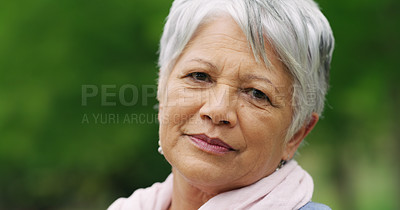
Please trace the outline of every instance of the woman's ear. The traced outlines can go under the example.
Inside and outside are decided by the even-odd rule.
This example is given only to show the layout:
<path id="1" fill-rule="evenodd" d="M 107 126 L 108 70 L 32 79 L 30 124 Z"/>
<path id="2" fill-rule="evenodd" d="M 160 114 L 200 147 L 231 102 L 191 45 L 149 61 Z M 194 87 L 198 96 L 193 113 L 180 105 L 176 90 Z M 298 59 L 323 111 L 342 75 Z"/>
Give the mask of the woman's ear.
<path id="1" fill-rule="evenodd" d="M 315 126 L 319 119 L 319 115 L 317 113 L 313 112 L 311 118 L 311 120 L 297 131 L 293 137 L 286 143 L 286 147 L 283 155 L 282 160 L 288 160 L 292 158 L 297 150 L 300 144 Z"/>

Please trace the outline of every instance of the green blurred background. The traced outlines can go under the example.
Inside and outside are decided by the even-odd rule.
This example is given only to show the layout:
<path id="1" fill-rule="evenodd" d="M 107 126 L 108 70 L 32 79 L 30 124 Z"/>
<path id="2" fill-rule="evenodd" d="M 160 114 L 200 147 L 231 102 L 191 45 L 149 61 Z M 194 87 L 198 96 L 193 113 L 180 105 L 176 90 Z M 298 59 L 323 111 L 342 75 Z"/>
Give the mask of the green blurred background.
<path id="1" fill-rule="evenodd" d="M 157 72 L 156 66 L 158 43 L 172 0 L 116 0 L 112 1 L 52 0 L 2 0 L 0 4 L 0 209 L 104 209 L 118 197 L 129 196 L 136 188 L 149 186 L 156 181 L 163 181 L 170 172 L 169 164 L 157 152 L 158 130 L 156 115 L 155 83 Z M 318 0 L 334 31 L 337 43 L 331 73 L 331 87 L 324 116 L 308 139 L 308 144 L 300 149 L 299 163 L 313 176 L 315 184 L 314 201 L 325 203 L 336 209 L 400 209 L 400 166 L 400 121 L 399 56 L 400 40 L 400 0 Z M 82 105 L 86 90 L 82 87 L 89 87 L 87 93 L 91 93 L 93 87 L 98 88 L 96 96 L 87 98 L 86 105 Z M 106 106 L 101 96 L 106 96 L 105 101 L 116 105 Z M 134 105 L 122 104 L 134 100 Z"/>

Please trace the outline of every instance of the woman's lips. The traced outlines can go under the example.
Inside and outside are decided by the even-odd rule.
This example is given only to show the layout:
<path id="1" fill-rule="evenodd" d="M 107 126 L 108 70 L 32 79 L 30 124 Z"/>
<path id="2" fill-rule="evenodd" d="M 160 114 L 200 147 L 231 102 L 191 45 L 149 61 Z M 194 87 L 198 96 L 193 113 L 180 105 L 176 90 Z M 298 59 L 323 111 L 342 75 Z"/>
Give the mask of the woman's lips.
<path id="1" fill-rule="evenodd" d="M 217 138 L 211 138 L 204 134 L 199 134 L 195 135 L 188 135 L 192 142 L 199 148 L 204 151 L 211 153 L 219 154 L 223 154 L 234 150 L 232 147 L 221 140 Z"/>

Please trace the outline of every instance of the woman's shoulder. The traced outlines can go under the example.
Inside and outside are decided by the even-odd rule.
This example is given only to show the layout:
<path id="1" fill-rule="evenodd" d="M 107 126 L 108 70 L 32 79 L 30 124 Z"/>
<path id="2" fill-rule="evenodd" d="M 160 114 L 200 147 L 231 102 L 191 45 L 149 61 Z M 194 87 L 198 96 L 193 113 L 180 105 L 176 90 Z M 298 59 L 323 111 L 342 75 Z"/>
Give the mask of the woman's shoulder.
<path id="1" fill-rule="evenodd" d="M 331 210 L 331 208 L 323 204 L 312 202 L 308 202 L 308 203 L 299 209 L 300 210 Z"/>
<path id="2" fill-rule="evenodd" d="M 164 182 L 160 183 L 154 183 L 151 187 L 139 189 L 135 191 L 132 195 L 127 198 L 119 198 L 113 203 L 109 206 L 108 210 L 119 210 L 142 209 L 167 209 L 171 201 L 172 191 L 172 174 L 170 174 Z"/>

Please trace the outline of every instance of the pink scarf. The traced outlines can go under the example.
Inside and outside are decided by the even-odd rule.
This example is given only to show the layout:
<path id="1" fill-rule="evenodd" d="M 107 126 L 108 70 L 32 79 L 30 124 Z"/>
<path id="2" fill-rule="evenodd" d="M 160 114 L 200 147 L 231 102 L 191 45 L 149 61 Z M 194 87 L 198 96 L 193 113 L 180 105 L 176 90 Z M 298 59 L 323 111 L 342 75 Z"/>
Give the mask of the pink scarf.
<path id="1" fill-rule="evenodd" d="M 313 189 L 313 182 L 310 175 L 298 165 L 296 161 L 292 160 L 279 170 L 249 186 L 219 194 L 205 203 L 199 210 L 230 209 L 277 209 L 281 210 L 292 209 L 299 209 L 311 200 Z M 173 180 L 173 176 L 171 173 L 164 183 L 156 183 L 149 188 L 136 190 L 129 198 L 121 198 L 115 201 L 107 210 L 124 210 L 141 209 L 146 210 L 150 209 L 159 210 L 164 210 L 168 208 L 171 201 Z"/>

